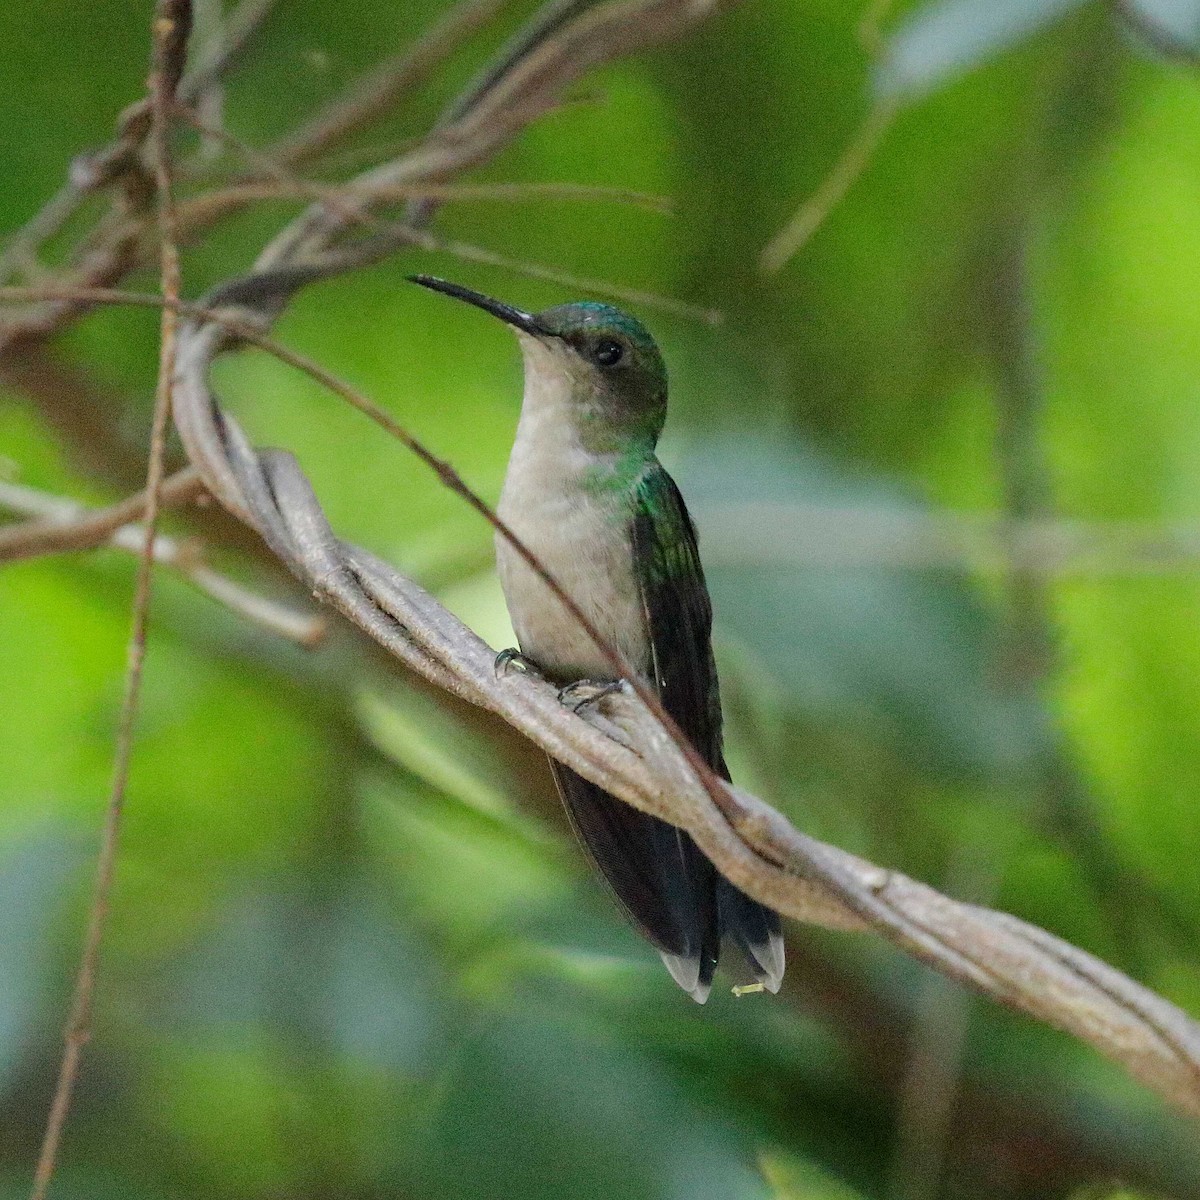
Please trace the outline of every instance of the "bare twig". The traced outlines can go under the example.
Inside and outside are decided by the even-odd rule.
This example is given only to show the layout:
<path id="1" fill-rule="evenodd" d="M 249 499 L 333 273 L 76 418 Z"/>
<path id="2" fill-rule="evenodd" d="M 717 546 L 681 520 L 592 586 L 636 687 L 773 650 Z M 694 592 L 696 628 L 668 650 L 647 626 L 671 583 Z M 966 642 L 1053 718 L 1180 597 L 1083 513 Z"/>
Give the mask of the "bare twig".
<path id="1" fill-rule="evenodd" d="M 565 89 L 591 68 L 677 36 L 733 0 L 700 0 L 692 5 L 676 0 L 573 0 L 570 5 L 554 4 L 520 36 L 521 54 L 506 47 L 495 66 L 467 91 L 469 102 L 459 102 L 416 147 L 360 176 L 356 183 L 365 192 L 378 185 L 442 184 L 453 176 L 490 159 L 522 129 L 561 103 Z M 59 273 L 58 283 L 84 287 L 109 287 L 140 262 L 145 229 L 141 206 L 135 204 L 105 217 L 69 270 Z M 123 114 L 120 137 L 110 146 L 76 165 L 83 186 L 93 190 L 112 180 L 122 180 L 130 196 L 147 192 L 140 152 L 148 125 L 148 107 L 142 100 Z M 457 45 L 460 38 L 484 20 L 497 0 L 467 0 L 458 11 L 426 36 L 406 57 L 421 61 L 420 71 L 403 88 L 389 93 L 388 103 Z M 347 227 L 342 203 L 333 207 L 322 200 L 290 225 L 260 257 L 259 269 L 294 258 L 305 243 L 320 244 L 323 230 Z M 81 313 L 80 306 L 64 302 L 35 307 L 0 324 L 0 358 L 44 338 Z M 357 245 L 326 244 L 320 269 L 326 277 L 378 260 L 412 240 L 399 225 Z M 423 201 L 418 224 L 426 223 L 438 196 Z M 338 99 L 329 113 L 340 123 L 339 106 L 354 100 Z M 366 213 L 378 201 L 357 204 Z M 403 55 L 388 68 L 398 72 Z M 310 257 L 306 273 L 317 267 Z M 569 9 L 575 19 L 563 19 Z"/>
<path id="2" fill-rule="evenodd" d="M 220 215 L 239 210 L 253 203 L 271 201 L 321 200 L 333 204 L 368 198 L 384 203 L 395 203 L 415 199 L 428 199 L 446 202 L 492 201 L 510 203 L 525 203 L 547 199 L 606 202 L 627 205 L 666 215 L 674 213 L 673 204 L 666 198 L 629 189 L 553 182 L 533 182 L 478 184 L 442 184 L 383 185 L 369 192 L 336 185 L 278 180 L 274 182 L 251 181 L 206 193 L 179 204 L 181 223 L 185 229 L 198 224 L 207 224 L 211 214 Z"/>
<path id="3" fill-rule="evenodd" d="M 876 101 L 835 163 L 809 198 L 802 203 L 789 220 L 760 253 L 759 268 L 763 274 L 775 274 L 802 250 L 868 168 L 882 139 L 891 126 L 898 108 L 890 101 Z M 870 0 L 855 29 L 858 41 L 870 59 L 877 60 L 883 52 L 882 25 L 894 4 L 894 0 Z"/>
<path id="4" fill-rule="evenodd" d="M 145 512 L 148 498 L 144 491 L 108 507 L 96 510 L 25 487 L 4 482 L 0 489 L 0 506 L 40 519 L 17 525 L 0 527 L 0 564 L 47 554 L 92 549 L 109 541 L 118 530 L 139 520 Z M 194 468 L 189 467 L 162 481 L 159 491 L 159 508 L 189 503 L 204 492 L 204 485 Z"/>
<path id="5" fill-rule="evenodd" d="M 223 0 L 193 0 L 193 55 L 203 54 L 207 57 L 220 54 L 224 51 L 226 33 L 223 10 Z M 221 128 L 224 124 L 225 91 L 219 74 L 198 90 L 192 103 L 193 109 L 205 124 L 214 128 Z M 200 167 L 218 158 L 223 148 L 220 140 L 207 134 L 202 136 L 195 155 L 196 165 Z"/>
<path id="6" fill-rule="evenodd" d="M 630 288 L 601 279 L 581 277 L 569 272 L 501 254 L 455 239 L 442 239 L 417 230 L 412 236 L 412 243 L 427 251 L 448 253 L 465 261 L 506 268 L 516 273 L 532 278 L 552 282 L 577 291 L 599 295 L 675 315 L 712 326 L 721 324 L 725 316 L 720 310 L 700 307 L 657 293 Z"/>
<path id="7" fill-rule="evenodd" d="M 870 109 L 856 133 L 812 196 L 804 202 L 761 252 L 759 264 L 762 273 L 776 274 L 804 247 L 865 171 L 895 116 L 895 107 L 888 103 L 879 103 Z"/>
<path id="8" fill-rule="evenodd" d="M 140 555 L 144 546 L 144 529 L 133 523 L 146 510 L 145 492 L 98 511 L 39 490 L 0 480 L 0 507 L 35 518 L 22 524 L 0 527 L 0 563 L 65 552 L 90 550 L 105 544 Z M 177 572 L 192 585 L 242 617 L 307 648 L 315 647 L 325 638 L 327 623 L 321 616 L 296 612 L 243 587 L 206 564 L 199 546 L 192 540 L 180 541 L 159 533 L 154 541 L 154 561 Z M 164 480 L 159 495 L 159 509 L 190 501 L 205 491 L 194 468 L 187 468 Z"/>
<path id="9" fill-rule="evenodd" d="M 270 157 L 284 165 L 295 165 L 312 160 L 331 146 L 370 123 L 418 85 L 467 38 L 503 9 L 510 0 L 461 0 L 449 12 L 410 48 L 385 60 L 355 84 L 347 94 L 337 99 L 295 131 L 276 142 L 269 151 Z"/>
<path id="10" fill-rule="evenodd" d="M 0 256 L 0 284 L 19 272 L 29 273 L 35 269 L 38 250 L 64 227 L 88 196 L 111 181 L 115 175 L 130 167 L 143 139 L 149 130 L 147 102 L 143 99 L 123 114 L 120 134 L 116 142 L 102 150 L 76 160 L 72 165 L 67 182 L 26 224 L 10 236 Z M 181 80 L 176 94 L 181 103 L 191 103 L 233 67 L 278 0 L 243 0 L 225 24 L 222 39 L 205 53 L 194 69 Z"/>
<path id="11" fill-rule="evenodd" d="M 127 199 L 146 193 L 142 148 L 150 127 L 150 104 L 145 98 L 130 106 L 120 117 L 118 137 L 110 145 L 73 161 L 69 182 L 12 240 L 0 260 L 0 284 L 18 270 L 35 271 L 37 248 L 63 226 L 87 196 L 115 182 L 122 183 Z M 103 220 L 92 236 L 84 241 L 85 252 L 72 269 L 57 279 L 68 285 L 103 287 L 114 283 L 141 261 L 136 251 L 146 227 L 138 205 L 125 203 Z M 180 102 L 191 103 L 234 65 L 247 43 L 274 6 L 275 0 L 244 0 L 229 22 L 222 43 L 200 61 L 194 71 L 180 81 L 177 94 Z M 496 0 L 467 0 L 458 34 L 454 18 L 449 18 L 422 41 L 412 53 L 423 65 L 404 85 L 414 84 L 468 32 L 487 17 Z M 0 356 L 47 336 L 79 313 L 78 307 L 65 303 L 45 306 L 0 326 Z M 339 110 L 340 100 L 329 109 L 330 116 Z M 397 69 L 404 56 L 390 62 Z M 375 114 L 363 110 L 362 119 Z M 405 88 L 393 92 L 393 101 Z M 474 17 L 466 10 L 477 9 Z"/>
<path id="12" fill-rule="evenodd" d="M 287 167 L 224 131 L 211 131 L 236 149 L 256 168 L 276 181 L 277 188 L 318 201 L 350 224 L 382 229 L 426 251 L 448 253 L 468 261 L 501 267 L 535 278 L 714 324 L 720 323 L 723 314 L 653 293 L 623 287 L 602 280 L 585 279 L 557 269 L 500 254 L 459 240 L 443 239 L 410 224 L 388 224 L 363 206 L 363 200 L 375 205 L 399 198 L 432 201 L 455 197 L 456 189 L 427 184 L 363 183 L 340 186 L 317 184 L 299 177 Z M 498 193 L 494 185 L 476 185 L 475 196 L 519 196 L 521 185 L 504 185 L 506 190 Z M 590 194 L 627 199 L 638 194 L 619 189 L 600 189 Z M 189 109 L 181 113 L 200 131 L 209 132 Z M 577 199 L 588 192 L 576 185 L 569 193 Z M 471 190 L 460 187 L 456 194 L 471 194 Z"/>
<path id="13" fill-rule="evenodd" d="M 550 4 L 518 38 L 520 54 L 510 47 L 501 52 L 497 66 L 484 72 L 485 85 L 476 84 L 413 150 L 358 177 L 359 184 L 440 182 L 489 160 L 520 131 L 559 102 L 566 88 L 595 67 L 678 36 L 732 0 L 702 0 L 689 4 L 679 0 L 612 0 L 592 4 L 564 22 L 562 4 Z M 362 261 L 362 250 L 338 256 L 334 246 L 346 226 L 344 215 L 316 205 L 282 231 L 259 256 L 255 269 L 260 273 L 304 260 L 309 270 L 319 249 L 324 255 L 321 269 L 325 277 Z M 409 217 L 409 226 L 427 223 L 431 210 L 427 206 Z M 381 256 L 391 249 L 384 240 L 375 249 Z"/>
<path id="14" fill-rule="evenodd" d="M 161 282 L 165 305 L 162 311 L 159 374 L 151 438 L 146 488 L 143 545 L 136 584 L 125 691 L 118 728 L 112 783 L 97 864 L 95 888 L 71 1010 L 64 1036 L 64 1050 L 31 1192 L 31 1200 L 44 1200 L 52 1178 L 84 1047 L 90 1036 L 94 991 L 115 872 L 144 660 L 153 573 L 152 568 L 175 369 L 178 315 L 171 306 L 180 296 L 180 276 L 170 172 L 170 110 L 183 69 L 192 16 L 190 0 L 158 0 L 152 23 L 152 50 L 149 83 L 152 128 L 151 135 L 162 245 Z"/>
<path id="15" fill-rule="evenodd" d="M 449 187 L 426 183 L 398 183 L 377 175 L 346 185 L 319 184 L 299 177 L 277 153 L 265 154 L 224 130 L 209 130 L 191 110 L 182 109 L 181 115 L 202 132 L 211 133 L 236 149 L 258 171 L 272 180 L 278 192 L 309 198 L 333 212 L 345 225 L 370 227 L 427 251 L 448 253 L 468 261 L 505 268 L 532 277 L 716 325 L 723 314 L 667 297 L 594 279 L 586 279 L 558 269 L 506 256 L 459 240 L 442 239 L 411 223 L 387 223 L 373 213 L 373 206 L 400 199 L 434 202 L 464 196 L 513 198 L 525 194 L 526 185 L 485 185 Z M 624 189 L 587 189 L 574 184 L 568 193 L 577 199 L 586 196 L 630 200 L 641 195 Z M 226 192 L 236 204 L 243 203 L 246 193 Z"/>
<path id="16" fill-rule="evenodd" d="M 37 249 L 55 235 L 76 212 L 85 190 L 73 181 L 69 181 L 22 226 L 11 235 L 0 256 L 0 283 L 18 273 L 31 274 L 37 269 Z"/>
<path id="17" fill-rule="evenodd" d="M 280 0 L 242 0 L 238 6 L 223 23 L 219 38 L 201 47 L 193 68 L 180 80 L 175 96 L 178 102 L 186 105 L 194 103 L 203 93 L 224 78 L 238 62 L 252 40 Z"/>

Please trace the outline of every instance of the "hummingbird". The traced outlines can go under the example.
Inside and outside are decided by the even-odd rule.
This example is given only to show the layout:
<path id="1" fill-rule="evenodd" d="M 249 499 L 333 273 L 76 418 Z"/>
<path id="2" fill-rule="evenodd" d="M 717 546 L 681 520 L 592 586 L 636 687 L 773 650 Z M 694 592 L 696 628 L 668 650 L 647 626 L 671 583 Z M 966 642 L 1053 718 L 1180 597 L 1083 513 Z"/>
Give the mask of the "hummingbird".
<path id="1" fill-rule="evenodd" d="M 587 301 L 560 305 L 532 314 L 435 276 L 417 275 L 411 281 L 481 308 L 514 329 L 524 356 L 524 395 L 497 513 L 594 624 L 598 632 L 649 682 L 680 729 L 714 771 L 729 779 L 722 747 L 722 710 L 711 640 L 712 612 L 692 521 L 674 481 L 655 456 L 667 409 L 667 373 L 661 353 L 643 323 L 610 305 Z M 631 922 L 655 946 L 675 981 L 700 1004 L 709 994 L 723 939 L 734 942 L 761 987 L 776 993 L 785 969 L 779 917 L 721 876 L 686 832 L 639 811 L 551 758 L 554 778 L 579 840 Z M 608 662 L 579 623 L 504 537 L 495 536 L 498 573 L 522 659 L 566 692 L 581 681 L 615 684 Z"/>

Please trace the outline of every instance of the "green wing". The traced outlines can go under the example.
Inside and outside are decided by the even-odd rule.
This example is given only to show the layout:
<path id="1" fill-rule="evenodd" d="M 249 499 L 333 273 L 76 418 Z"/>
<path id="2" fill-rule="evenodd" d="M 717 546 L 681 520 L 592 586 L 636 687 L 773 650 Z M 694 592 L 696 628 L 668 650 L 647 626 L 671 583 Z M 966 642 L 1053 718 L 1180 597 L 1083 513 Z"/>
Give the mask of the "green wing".
<path id="1" fill-rule="evenodd" d="M 718 680 L 711 645 L 712 610 L 700 560 L 695 529 L 674 480 L 654 459 L 636 484 L 633 526 L 634 561 L 651 643 L 651 673 L 665 708 L 709 764 L 720 776 L 729 779 L 722 748 L 722 719 Z M 685 845 L 680 861 L 697 904 L 696 917 L 704 927 L 701 940 L 706 956 L 700 963 L 700 980 L 711 979 L 721 936 L 728 933 L 742 949 L 757 977 L 774 992 L 782 980 L 784 955 L 778 915 L 746 896 L 717 873 L 685 834 L 678 834 Z"/>
<path id="2" fill-rule="evenodd" d="M 700 561 L 695 529 L 674 480 L 655 460 L 642 474 L 635 487 L 633 530 L 634 572 L 640 588 L 650 639 L 652 677 L 665 707 L 712 768 L 728 778 L 722 751 L 722 720 L 718 681 L 711 646 L 712 609 Z"/>

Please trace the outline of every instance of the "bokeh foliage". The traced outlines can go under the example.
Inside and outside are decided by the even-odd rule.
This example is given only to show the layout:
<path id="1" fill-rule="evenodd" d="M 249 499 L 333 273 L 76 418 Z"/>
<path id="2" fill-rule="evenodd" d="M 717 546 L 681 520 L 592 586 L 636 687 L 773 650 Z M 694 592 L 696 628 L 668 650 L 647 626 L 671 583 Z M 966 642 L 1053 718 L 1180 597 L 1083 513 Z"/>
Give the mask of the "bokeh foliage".
<path id="1" fill-rule="evenodd" d="M 1200 1009 L 1199 592 L 1194 565 L 1025 579 L 994 569 L 814 565 L 789 555 L 786 523 L 747 540 L 728 522 L 749 505 L 831 506 L 886 520 L 1011 507 L 1014 474 L 1043 475 L 1042 509 L 1085 521 L 1196 522 L 1200 479 L 1200 79 L 1187 60 L 1191 5 L 1138 0 L 1121 23 L 1099 4 L 948 0 L 892 17 L 894 57 L 875 65 L 856 39 L 857 5 L 769 0 L 733 9 L 683 43 L 605 71 L 477 177 L 614 184 L 672 197 L 674 218 L 599 201 L 474 202 L 446 209 L 440 230 L 509 255 L 722 309 L 719 329 L 645 309 L 673 368 L 672 415 L 663 453 L 694 507 L 712 582 L 735 775 L 811 831 L 963 896 L 1002 906 L 1106 957 L 1194 1012 Z M 286 647 L 164 576 L 156 593 L 147 682 L 97 1022 L 56 1196 L 691 1197 L 1059 1196 L 1084 1185 L 1200 1195 L 1195 1132 L 1090 1053 L 1025 1020 L 969 1002 L 870 940 L 789 931 L 792 966 L 783 996 L 690 1004 L 612 910 L 568 837 L 540 759 L 493 723 L 449 705 L 338 640 L 316 655 Z M 0 1195 L 23 1195 L 41 1126 L 81 927 L 124 667 L 132 561 L 109 553 L 13 566 L 0 575 Z M 402 282 L 413 268 L 455 277 L 532 309 L 570 298 L 565 288 L 439 255 L 412 255 L 301 296 L 280 335 L 380 400 L 487 497 L 497 495 L 516 416 L 520 369 L 507 332 Z M 339 530 L 408 567 L 498 647 L 510 641 L 483 523 L 376 430 L 276 361 L 248 353 L 221 365 L 220 386 L 257 441 L 295 449 Z M 142 87 L 147 5 L 15 1 L 1 6 L 0 230 L 24 222 Z M 14 390 L 0 409 L 0 466 L 30 485 L 92 501 L 119 494 L 144 445 L 157 350 L 152 314 L 95 314 L 54 347 L 111 392 L 112 453 L 100 457 Z M 382 53 L 412 38 L 443 5 L 282 1 L 224 95 L 225 121 L 240 137 L 262 145 Z M 771 279 L 756 272 L 760 249 L 824 176 L 873 103 L 896 104 L 898 115 L 861 179 L 793 263 Z M 945 1130 L 901 1100 L 913 1029 L 944 1043 L 967 1021 Z M 243 268 L 286 210 L 279 205 L 235 222 L 184 257 L 189 294 Z M 532 5 L 516 3 L 374 141 L 415 134 Z M 1002 434 L 1016 404 L 1006 368 L 1032 348 L 1036 385 L 1029 446 L 1006 455 Z M 917 1096 L 943 1086 L 911 1069 Z"/>

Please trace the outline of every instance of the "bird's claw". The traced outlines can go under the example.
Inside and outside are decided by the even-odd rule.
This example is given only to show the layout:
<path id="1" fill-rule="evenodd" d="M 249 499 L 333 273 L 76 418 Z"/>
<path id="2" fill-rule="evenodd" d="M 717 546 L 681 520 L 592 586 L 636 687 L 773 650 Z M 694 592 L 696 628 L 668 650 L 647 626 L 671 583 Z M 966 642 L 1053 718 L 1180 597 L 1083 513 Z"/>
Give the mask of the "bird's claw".
<path id="1" fill-rule="evenodd" d="M 531 674 L 541 679 L 541 671 L 534 662 L 513 646 L 502 651 L 495 657 L 494 670 L 497 677 L 503 677 L 509 669 L 514 668 L 523 674 Z"/>
<path id="2" fill-rule="evenodd" d="M 570 707 L 577 715 L 585 708 L 595 704 L 607 696 L 622 691 L 626 686 L 624 680 L 602 681 L 583 679 L 566 685 L 559 690 L 558 699 L 560 703 Z"/>

